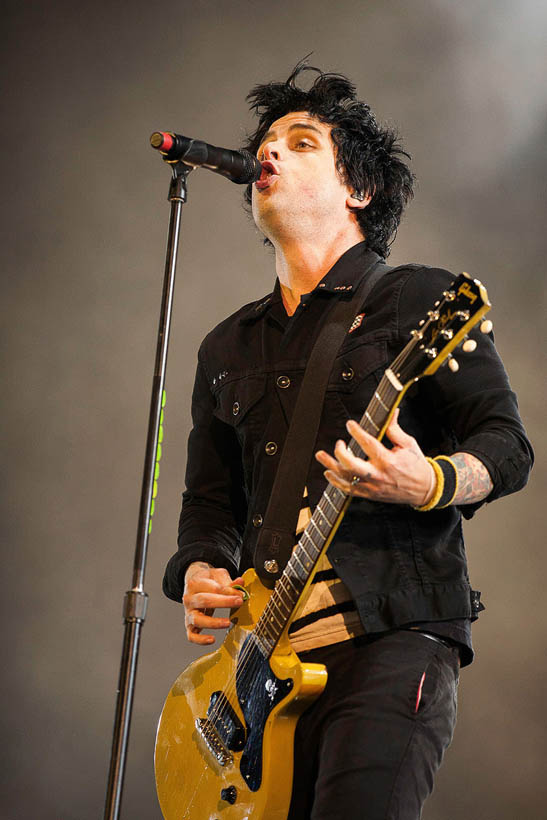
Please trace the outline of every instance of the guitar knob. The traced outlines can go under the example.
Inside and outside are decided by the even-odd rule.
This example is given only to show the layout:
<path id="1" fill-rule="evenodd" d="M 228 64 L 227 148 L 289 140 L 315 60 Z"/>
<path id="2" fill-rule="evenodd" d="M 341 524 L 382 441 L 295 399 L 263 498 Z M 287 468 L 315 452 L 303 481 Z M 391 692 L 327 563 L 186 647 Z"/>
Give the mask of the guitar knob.
<path id="1" fill-rule="evenodd" d="M 485 334 L 487 334 L 491 332 L 493 328 L 493 324 L 491 320 L 487 319 L 486 319 L 481 323 L 480 327 L 480 331 Z"/>
<path id="2" fill-rule="evenodd" d="M 468 339 L 463 343 L 462 348 L 462 350 L 467 353 L 473 352 L 476 349 L 477 345 L 476 341 L 472 339 Z"/>
<path id="3" fill-rule="evenodd" d="M 455 359 L 450 355 L 448 358 L 448 365 L 450 369 L 453 373 L 456 373 L 459 369 L 459 364 L 456 359 Z"/>
<path id="4" fill-rule="evenodd" d="M 221 790 L 221 800 L 233 805 L 236 801 L 237 797 L 237 791 L 234 786 L 230 786 Z"/>

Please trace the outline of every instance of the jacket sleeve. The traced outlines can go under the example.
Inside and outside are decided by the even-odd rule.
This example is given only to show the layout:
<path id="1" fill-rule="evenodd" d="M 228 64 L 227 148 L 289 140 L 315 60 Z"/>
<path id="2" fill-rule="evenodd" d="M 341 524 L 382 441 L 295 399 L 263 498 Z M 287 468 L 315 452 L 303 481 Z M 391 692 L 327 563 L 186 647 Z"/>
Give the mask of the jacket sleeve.
<path id="1" fill-rule="evenodd" d="M 243 533 L 246 517 L 246 502 L 243 485 L 243 472 L 240 446 L 233 428 L 223 422 L 214 415 L 215 401 L 209 386 L 202 347 L 199 354 L 197 370 L 192 399 L 192 415 L 193 427 L 189 436 L 186 481 L 178 532 L 178 550 L 168 562 L 163 581 L 163 590 L 167 597 L 180 602 L 182 598 L 185 572 L 190 563 L 200 560 L 228 570 L 232 576 L 237 575 Z"/>
<path id="2" fill-rule="evenodd" d="M 464 353 L 461 349 L 454 351 L 461 366 L 457 373 L 453 373 L 446 367 L 440 367 L 433 376 L 424 378 L 421 384 L 422 394 L 436 415 L 440 418 L 453 443 L 451 452 L 466 452 L 475 456 L 486 466 L 493 483 L 493 489 L 484 501 L 460 507 L 463 516 L 469 519 L 482 504 L 519 490 L 527 483 L 534 456 L 519 414 L 516 395 L 511 388 L 504 367 L 495 347 L 492 333 L 484 334 L 475 329 L 468 335 L 478 343 L 473 353 Z M 447 271 L 426 268 L 415 272 L 402 288 L 399 305 L 399 316 L 405 316 L 398 328 L 407 342 L 411 331 L 455 277 Z"/>

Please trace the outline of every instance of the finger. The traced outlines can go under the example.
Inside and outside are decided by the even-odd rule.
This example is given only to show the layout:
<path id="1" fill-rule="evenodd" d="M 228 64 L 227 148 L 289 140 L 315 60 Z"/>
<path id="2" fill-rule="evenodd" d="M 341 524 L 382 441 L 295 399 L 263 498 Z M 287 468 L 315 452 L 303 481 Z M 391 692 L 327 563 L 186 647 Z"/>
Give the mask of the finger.
<path id="1" fill-rule="evenodd" d="M 321 450 L 316 453 L 315 457 L 322 465 L 328 469 L 333 470 L 339 469 L 339 464 L 334 458 L 324 451 Z"/>
<path id="2" fill-rule="evenodd" d="M 199 629 L 197 629 L 193 626 L 188 626 L 186 632 L 188 641 L 194 644 L 203 646 L 204 645 L 209 645 L 215 642 L 214 636 L 210 635 L 201 635 Z"/>
<path id="3" fill-rule="evenodd" d="M 204 612 L 196 609 L 187 613 L 185 617 L 186 626 L 192 626 L 198 629 L 223 629 L 227 628 L 231 625 L 231 621 L 227 618 L 209 616 Z"/>
<path id="4" fill-rule="evenodd" d="M 348 431 L 359 445 L 369 459 L 382 459 L 388 449 L 373 436 L 367 432 L 354 420 L 350 420 L 345 424 Z"/>
<path id="5" fill-rule="evenodd" d="M 211 570 L 211 578 L 219 584 L 221 588 L 226 588 L 232 584 L 232 580 L 230 575 L 228 571 L 224 568 L 215 568 Z"/>
<path id="6" fill-rule="evenodd" d="M 357 496 L 365 498 L 371 497 L 365 484 L 361 483 L 355 484 L 348 480 L 327 469 L 324 473 L 326 479 L 334 486 L 349 496 Z"/>
<path id="7" fill-rule="evenodd" d="M 386 434 L 391 442 L 395 445 L 406 448 L 413 448 L 417 447 L 415 439 L 403 430 L 398 423 L 399 410 L 398 407 L 386 429 Z"/>
<path id="8" fill-rule="evenodd" d="M 244 583 L 243 578 L 239 576 L 233 580 L 227 570 L 223 569 L 214 569 L 212 577 L 218 584 L 218 592 L 225 595 L 234 594 L 233 586 L 236 584 L 243 585 Z"/>
<path id="9" fill-rule="evenodd" d="M 335 454 L 343 469 L 342 477 L 351 481 L 352 476 L 357 476 L 364 480 L 376 480 L 379 476 L 379 471 L 374 465 L 371 460 L 365 460 L 355 456 L 343 441 L 337 441 L 335 448 Z M 340 470 L 333 470 L 340 474 Z"/>
<path id="10" fill-rule="evenodd" d="M 194 595 L 197 593 L 208 593 L 218 595 L 228 596 L 241 595 L 234 590 L 232 584 L 238 580 L 232 582 L 228 575 L 228 584 L 223 577 L 221 582 L 209 577 L 194 575 L 187 582 L 185 586 L 185 595 Z"/>
<path id="11" fill-rule="evenodd" d="M 230 608 L 242 606 L 243 601 L 242 594 L 229 588 L 232 594 L 222 594 L 199 591 L 193 593 L 189 592 L 183 596 L 183 603 L 187 612 L 197 609 L 201 610 L 221 608 Z"/>

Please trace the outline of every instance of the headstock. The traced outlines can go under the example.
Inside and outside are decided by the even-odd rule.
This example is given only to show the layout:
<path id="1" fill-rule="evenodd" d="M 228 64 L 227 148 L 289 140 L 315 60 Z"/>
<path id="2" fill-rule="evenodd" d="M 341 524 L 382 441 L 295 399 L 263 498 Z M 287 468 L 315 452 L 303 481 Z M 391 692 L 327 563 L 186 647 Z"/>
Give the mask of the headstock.
<path id="1" fill-rule="evenodd" d="M 391 367 L 396 365 L 397 375 L 403 384 L 415 381 L 423 376 L 432 375 L 447 359 L 450 369 L 456 372 L 459 364 L 451 356 L 452 351 L 463 342 L 462 348 L 464 352 L 472 352 L 477 346 L 475 340 L 466 338 L 469 331 L 480 322 L 491 307 L 486 289 L 479 280 L 471 278 L 467 273 L 462 273 L 443 294 L 442 299 L 436 302 L 425 318 L 421 320 L 418 327 L 411 332 L 412 339 Z M 492 323 L 488 320 L 483 320 L 479 329 L 486 334 L 492 330 Z"/>

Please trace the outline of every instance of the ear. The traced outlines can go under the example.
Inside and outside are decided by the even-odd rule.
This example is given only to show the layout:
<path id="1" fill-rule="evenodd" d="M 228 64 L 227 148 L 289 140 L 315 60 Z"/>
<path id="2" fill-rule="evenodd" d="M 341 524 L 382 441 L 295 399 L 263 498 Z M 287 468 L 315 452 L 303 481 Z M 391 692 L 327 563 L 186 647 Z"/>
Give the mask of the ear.
<path id="1" fill-rule="evenodd" d="M 347 207 L 352 210 L 365 208 L 370 203 L 372 198 L 370 195 L 366 195 L 360 192 L 352 191 L 347 194 L 346 203 Z"/>

